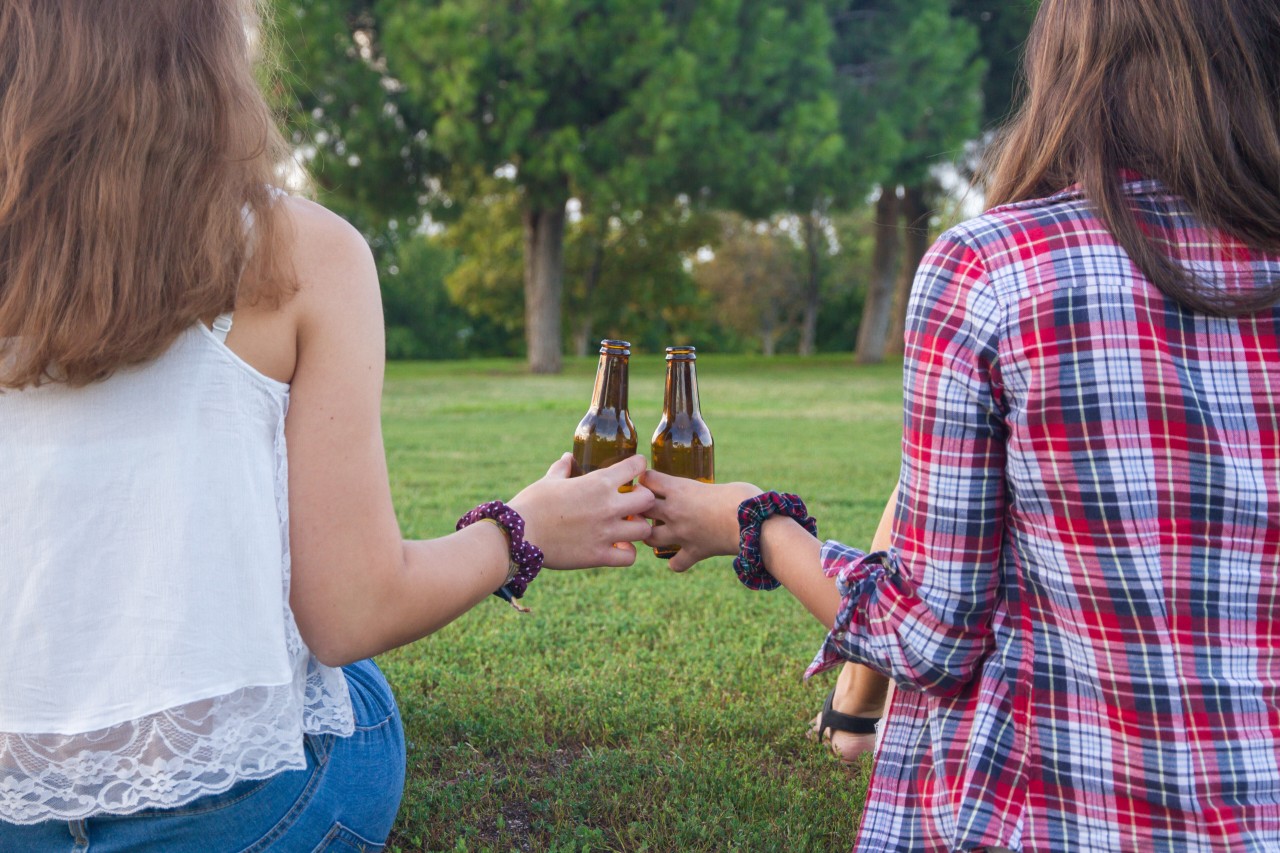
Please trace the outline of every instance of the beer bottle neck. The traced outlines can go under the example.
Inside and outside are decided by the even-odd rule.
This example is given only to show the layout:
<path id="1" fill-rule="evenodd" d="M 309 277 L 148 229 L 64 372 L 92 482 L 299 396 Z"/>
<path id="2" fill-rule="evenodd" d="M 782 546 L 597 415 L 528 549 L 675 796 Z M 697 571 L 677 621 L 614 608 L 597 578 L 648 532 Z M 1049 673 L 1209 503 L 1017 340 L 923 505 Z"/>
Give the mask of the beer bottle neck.
<path id="1" fill-rule="evenodd" d="M 601 354 L 593 394 L 592 408 L 597 411 L 604 409 L 612 409 L 622 411 L 628 409 L 628 358 L 620 355 Z"/>
<path id="2" fill-rule="evenodd" d="M 699 402 L 695 363 L 690 360 L 673 360 L 668 362 L 664 402 L 664 413 L 669 417 L 681 413 L 692 415 L 699 414 Z"/>

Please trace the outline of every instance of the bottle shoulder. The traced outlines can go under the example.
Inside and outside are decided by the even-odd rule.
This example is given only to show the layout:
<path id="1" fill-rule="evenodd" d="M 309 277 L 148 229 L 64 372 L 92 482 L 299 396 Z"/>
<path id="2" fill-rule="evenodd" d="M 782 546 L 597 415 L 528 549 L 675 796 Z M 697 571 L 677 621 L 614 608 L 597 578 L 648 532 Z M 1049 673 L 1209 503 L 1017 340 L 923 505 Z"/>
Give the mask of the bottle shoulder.
<path id="1" fill-rule="evenodd" d="M 652 441 L 682 446 L 698 446 L 711 447 L 714 442 L 710 428 L 700 416 L 693 415 L 678 414 L 674 417 L 663 416 L 655 430 Z"/>

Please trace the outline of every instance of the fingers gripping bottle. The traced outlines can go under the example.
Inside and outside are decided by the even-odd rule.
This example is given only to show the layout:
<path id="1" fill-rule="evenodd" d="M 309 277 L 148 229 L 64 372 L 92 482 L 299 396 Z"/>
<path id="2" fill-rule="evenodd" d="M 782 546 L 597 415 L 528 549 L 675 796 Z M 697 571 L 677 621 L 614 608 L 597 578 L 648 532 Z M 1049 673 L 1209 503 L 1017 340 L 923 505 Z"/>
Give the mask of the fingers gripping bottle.
<path id="1" fill-rule="evenodd" d="M 675 346 L 666 348 L 667 372 L 662 417 L 652 438 L 651 451 L 651 464 L 655 471 L 708 483 L 714 483 L 714 449 L 711 431 L 701 416 L 695 365 L 697 352 L 693 346 Z M 654 553 L 660 559 L 670 559 L 679 551 L 678 547 L 664 548 L 654 547 Z"/>
<path id="2" fill-rule="evenodd" d="M 576 477 L 613 464 L 636 454 L 637 440 L 634 426 L 628 412 L 628 367 L 630 351 L 629 341 L 601 340 L 600 356 L 591 405 L 577 427 L 573 440 L 573 459 L 571 475 Z"/>

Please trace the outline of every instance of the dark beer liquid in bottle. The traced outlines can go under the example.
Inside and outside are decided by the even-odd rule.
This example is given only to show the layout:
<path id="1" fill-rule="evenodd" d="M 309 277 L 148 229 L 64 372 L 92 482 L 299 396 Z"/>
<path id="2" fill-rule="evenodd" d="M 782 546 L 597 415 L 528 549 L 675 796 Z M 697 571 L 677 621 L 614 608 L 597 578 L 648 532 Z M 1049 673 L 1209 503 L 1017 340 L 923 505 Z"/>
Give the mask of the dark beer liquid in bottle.
<path id="1" fill-rule="evenodd" d="M 573 459 L 571 476 L 579 476 L 613 464 L 636 454 L 637 444 L 635 429 L 628 412 L 628 367 L 630 351 L 629 341 L 601 340 L 600 356 L 591 405 L 577 427 L 573 440 Z"/>
<path id="2" fill-rule="evenodd" d="M 666 348 L 667 371 L 662 418 L 652 438 L 650 463 L 655 471 L 709 483 L 715 482 L 713 437 L 701 415 L 695 365 L 697 351 L 691 346 L 676 346 Z M 661 559 L 670 559 L 679 551 L 679 547 L 663 548 L 654 547 L 655 555 Z"/>

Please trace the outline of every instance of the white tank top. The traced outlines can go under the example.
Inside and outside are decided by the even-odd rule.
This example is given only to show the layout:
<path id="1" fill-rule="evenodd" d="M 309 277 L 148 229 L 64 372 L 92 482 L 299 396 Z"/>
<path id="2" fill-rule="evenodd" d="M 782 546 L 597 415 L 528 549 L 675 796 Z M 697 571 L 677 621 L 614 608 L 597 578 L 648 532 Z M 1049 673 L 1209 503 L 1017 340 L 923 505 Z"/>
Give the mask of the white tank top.
<path id="1" fill-rule="evenodd" d="M 284 423 L 290 388 L 259 373 L 225 347 L 217 334 L 200 323 L 187 331 L 157 361 L 118 372 L 103 382 L 75 389 L 56 384 L 0 394 L 0 819 L 20 824 L 181 805 L 244 780 L 304 766 L 303 733 L 351 734 L 354 723 L 342 671 L 320 665 L 304 646 L 288 604 L 290 569 Z"/>

